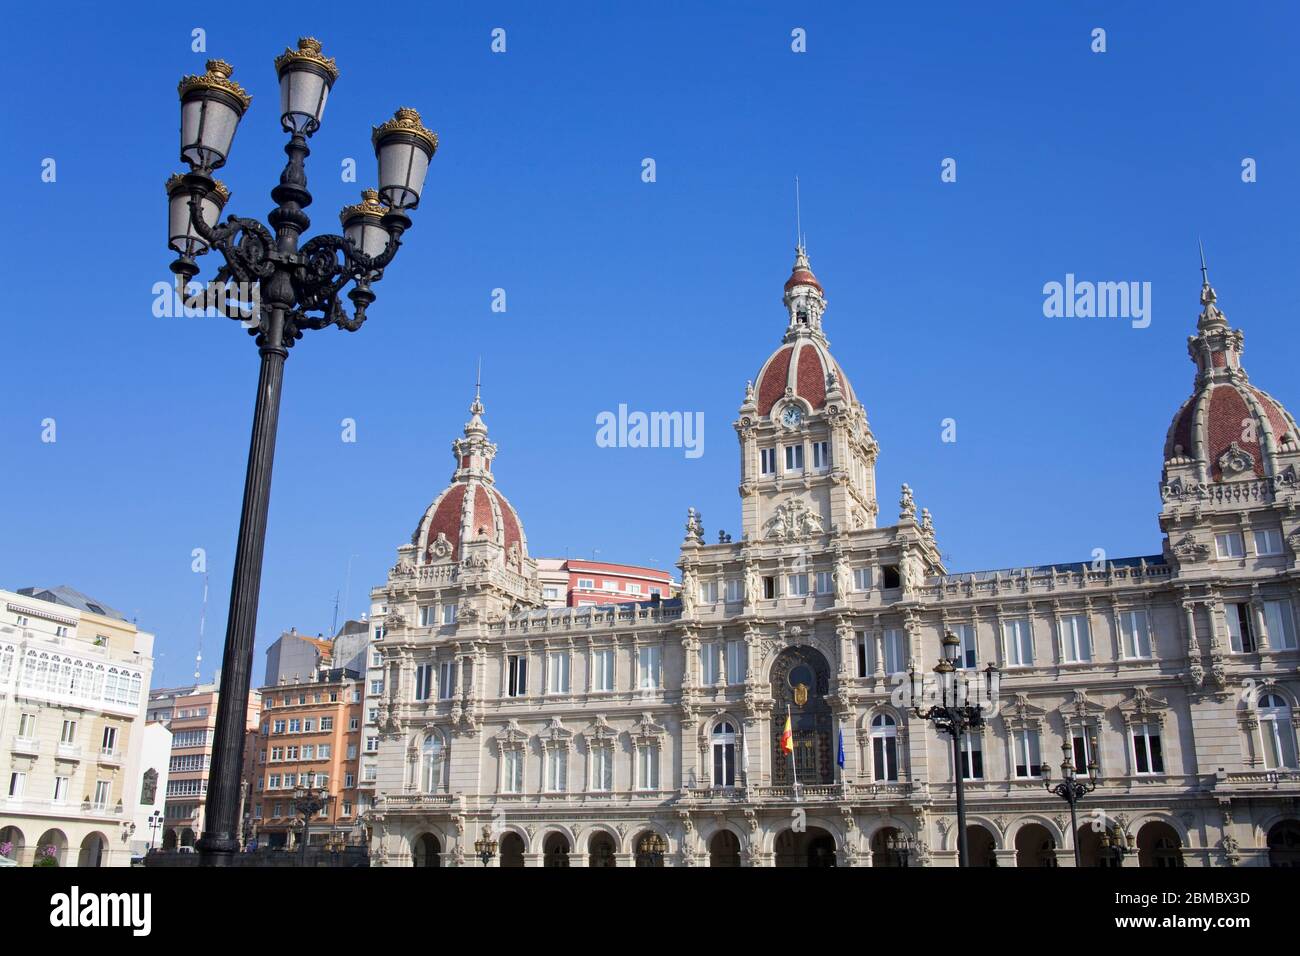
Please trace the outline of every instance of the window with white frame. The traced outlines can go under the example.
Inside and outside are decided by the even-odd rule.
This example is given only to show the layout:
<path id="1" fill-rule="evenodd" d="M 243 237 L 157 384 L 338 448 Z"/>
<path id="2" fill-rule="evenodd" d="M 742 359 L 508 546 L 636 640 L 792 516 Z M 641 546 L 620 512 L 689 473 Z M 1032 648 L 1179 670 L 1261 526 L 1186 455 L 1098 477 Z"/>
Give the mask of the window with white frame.
<path id="1" fill-rule="evenodd" d="M 872 583 L 872 573 L 870 567 L 861 567 L 853 569 L 853 587 L 855 591 L 866 591 L 871 589 Z"/>
<path id="2" fill-rule="evenodd" d="M 805 572 L 798 574 L 793 574 L 788 576 L 788 587 L 787 594 L 790 596 L 806 596 L 808 593 L 808 576 Z"/>
<path id="3" fill-rule="evenodd" d="M 570 656 L 567 651 L 553 651 L 547 653 L 547 691 L 551 694 L 569 694 L 570 686 L 569 676 Z"/>
<path id="4" fill-rule="evenodd" d="M 595 590 L 594 579 L 588 578 L 579 578 L 577 586 L 579 590 Z"/>
<path id="5" fill-rule="evenodd" d="M 1242 535 L 1238 532 L 1228 532 L 1215 535 L 1217 557 L 1221 559 L 1240 558 L 1244 556 L 1244 547 Z"/>
<path id="6" fill-rule="evenodd" d="M 374 679 L 370 681 L 370 694 L 373 696 L 377 696 L 383 693 L 383 679 Z"/>
<path id="7" fill-rule="evenodd" d="M 450 625 L 455 623 L 457 619 L 457 604 L 446 604 L 441 606 L 441 621 L 443 625 Z"/>
<path id="8" fill-rule="evenodd" d="M 1233 653 L 1253 653 L 1256 649 L 1256 643 L 1251 620 L 1251 606 L 1244 602 L 1230 602 L 1225 604 L 1225 617 L 1230 639 L 1230 645 Z"/>
<path id="9" fill-rule="evenodd" d="M 1033 662 L 1033 648 L 1030 624 L 1028 618 L 1014 618 L 1003 621 L 1003 632 L 1007 666 L 1031 666 Z"/>
<path id="10" fill-rule="evenodd" d="M 815 580 L 816 590 L 816 594 L 827 594 L 832 593 L 833 589 L 832 574 L 828 571 L 817 571 Z"/>
<path id="11" fill-rule="evenodd" d="M 62 724 L 62 728 L 60 740 L 60 744 L 66 746 L 70 746 L 74 744 L 76 740 L 77 721 L 73 720 L 65 719 Z"/>
<path id="12" fill-rule="evenodd" d="M 8 793 L 8 797 L 18 799 L 24 796 L 27 774 L 21 771 L 11 771 Z"/>
<path id="13" fill-rule="evenodd" d="M 727 578 L 726 583 L 725 600 L 730 603 L 736 603 L 743 600 L 743 581 L 739 578 Z"/>
<path id="14" fill-rule="evenodd" d="M 59 803 L 67 802 L 69 788 L 70 778 L 67 776 L 56 776 L 53 797 L 54 802 Z"/>
<path id="15" fill-rule="evenodd" d="M 1265 768 L 1271 770 L 1297 767 L 1297 761 L 1295 732 L 1291 718 L 1291 709 L 1279 694 L 1270 692 L 1261 695 L 1258 706 L 1259 727 L 1262 741 L 1262 752 Z"/>
<path id="16" fill-rule="evenodd" d="M 608 692 L 615 689 L 615 675 L 614 671 L 615 661 L 615 652 L 612 646 L 593 650 L 592 659 L 593 674 L 592 679 L 592 690 Z"/>
<path id="17" fill-rule="evenodd" d="M 1265 620 L 1270 646 L 1275 650 L 1292 650 L 1297 648 L 1297 636 L 1291 600 L 1266 600 L 1264 604 Z"/>
<path id="18" fill-rule="evenodd" d="M 983 779 L 982 733 L 967 733 L 961 739 L 961 770 L 963 779 Z"/>
<path id="19" fill-rule="evenodd" d="M 701 604 L 713 604 L 717 603 L 718 597 L 718 585 L 716 580 L 701 581 L 699 585 L 699 600 Z"/>
<path id="20" fill-rule="evenodd" d="M 657 689 L 660 685 L 660 647 L 656 645 L 644 645 L 638 648 L 638 688 L 643 689 Z"/>
<path id="21" fill-rule="evenodd" d="M 332 731 L 334 726 L 334 718 L 330 716 L 321 717 L 321 731 Z"/>
<path id="22" fill-rule="evenodd" d="M 1151 645 L 1148 616 L 1146 610 L 1130 610 L 1119 613 L 1123 656 L 1129 659 L 1144 659 L 1151 657 Z"/>
<path id="23" fill-rule="evenodd" d="M 713 728 L 711 736 L 712 770 L 712 786 L 717 787 L 735 787 L 737 740 L 735 725 L 726 720 L 720 720 Z"/>
<path id="24" fill-rule="evenodd" d="M 1060 632 L 1062 661 L 1066 663 L 1079 663 L 1091 661 L 1092 657 L 1091 640 L 1088 616 L 1082 613 L 1063 615 L 1060 619 Z"/>
<path id="25" fill-rule="evenodd" d="M 829 448 L 828 441 L 816 441 L 812 443 L 813 465 L 814 469 L 821 471 L 826 470 L 829 466 Z"/>
<path id="26" fill-rule="evenodd" d="M 366 752 L 371 753 L 377 752 L 379 748 L 379 736 L 367 736 L 365 742 Z"/>
<path id="27" fill-rule="evenodd" d="M 704 642 L 700 646 L 701 684 L 707 686 L 718 684 L 721 677 L 721 648 L 718 642 Z"/>
<path id="28" fill-rule="evenodd" d="M 546 782 L 546 787 L 549 792 L 563 792 L 567 790 L 567 751 L 564 747 L 553 746 L 546 749 L 546 761 L 547 765 Z"/>
<path id="29" fill-rule="evenodd" d="M 726 643 L 726 680 L 728 684 L 741 684 L 744 680 L 746 667 L 745 662 L 745 643 L 741 640 L 731 640 Z"/>
<path id="30" fill-rule="evenodd" d="M 1098 756 L 1095 752 L 1093 737 L 1086 732 L 1087 728 L 1080 726 L 1075 726 L 1071 732 L 1071 742 L 1075 772 L 1081 776 L 1089 774 L 1089 767 L 1096 762 Z"/>
<path id="31" fill-rule="evenodd" d="M 802 472 L 804 467 L 804 450 L 802 444 L 785 446 L 785 470 L 787 473 L 794 472 Z"/>
<path id="32" fill-rule="evenodd" d="M 776 448 L 764 448 L 760 450 L 760 475 L 767 475 L 774 474 L 776 470 Z"/>
<path id="33" fill-rule="evenodd" d="M 1035 729 L 1028 726 L 1012 730 L 1012 739 L 1014 762 L 1014 773 L 1017 778 L 1036 778 L 1041 776 L 1041 758 L 1039 732 Z"/>
<path id="34" fill-rule="evenodd" d="M 437 624 L 437 605 L 425 605 L 419 607 L 419 626 L 424 627 L 431 627 Z"/>
<path id="35" fill-rule="evenodd" d="M 1136 775 L 1164 774 L 1164 766 L 1159 725 L 1153 722 L 1144 722 L 1133 725 L 1131 736 L 1134 756 L 1134 766 Z"/>
<path id="36" fill-rule="evenodd" d="M 960 642 L 960 656 L 958 666 L 963 669 L 974 669 L 978 667 L 978 651 L 975 626 L 971 624 L 957 624 L 951 626 L 951 630 Z"/>
<path id="37" fill-rule="evenodd" d="M 518 697 L 525 696 L 527 692 L 527 656 L 522 654 L 512 654 L 507 656 L 507 681 L 506 694 L 510 697 Z"/>
<path id="38" fill-rule="evenodd" d="M 109 804 L 110 796 L 111 782 L 106 780 L 96 780 L 93 802 L 93 806 L 98 809 L 104 808 Z"/>
<path id="39" fill-rule="evenodd" d="M 889 628 L 884 631 L 883 639 L 884 667 L 887 674 L 898 674 L 905 672 L 907 663 L 906 634 L 902 628 Z"/>
<path id="40" fill-rule="evenodd" d="M 868 634 L 864 631 L 856 631 L 855 636 L 855 644 L 857 672 L 858 678 L 866 678 L 870 672 L 870 660 L 868 640 Z"/>
<path id="41" fill-rule="evenodd" d="M 590 753 L 591 767 L 591 790 L 598 792 L 611 792 L 613 788 L 613 759 L 612 746 L 607 742 L 596 742 L 591 745 Z"/>
<path id="42" fill-rule="evenodd" d="M 25 739 L 31 739 L 35 737 L 36 729 L 36 714 L 32 713 L 22 713 L 20 716 L 19 731 L 18 736 Z"/>
<path id="43" fill-rule="evenodd" d="M 637 790 L 659 790 L 659 763 L 660 745 L 656 742 L 641 741 L 637 746 Z"/>
<path id="44" fill-rule="evenodd" d="M 893 781 L 898 779 L 898 757 L 897 724 L 893 715 L 879 713 L 873 717 L 870 728 L 873 779 L 877 781 Z"/>
<path id="45" fill-rule="evenodd" d="M 1254 530 L 1254 541 L 1256 553 L 1260 556 L 1268 556 L 1279 555 L 1283 553 L 1281 529 L 1268 529 Z"/>
<path id="46" fill-rule="evenodd" d="M 524 788 L 524 763 L 522 750 L 518 748 L 510 748 L 503 751 L 503 770 L 502 791 L 508 793 L 522 793 Z"/>
<path id="47" fill-rule="evenodd" d="M 101 742 L 101 753 L 105 755 L 114 755 L 117 750 L 118 729 L 114 726 L 106 726 L 103 731 Z"/>
<path id="48" fill-rule="evenodd" d="M 415 701 L 426 701 L 432 696 L 433 664 L 421 664 L 416 666 L 415 675 Z"/>
<path id="49" fill-rule="evenodd" d="M 455 659 L 447 659 L 439 662 L 438 669 L 438 688 L 439 698 L 444 700 L 451 699 L 455 692 Z"/>

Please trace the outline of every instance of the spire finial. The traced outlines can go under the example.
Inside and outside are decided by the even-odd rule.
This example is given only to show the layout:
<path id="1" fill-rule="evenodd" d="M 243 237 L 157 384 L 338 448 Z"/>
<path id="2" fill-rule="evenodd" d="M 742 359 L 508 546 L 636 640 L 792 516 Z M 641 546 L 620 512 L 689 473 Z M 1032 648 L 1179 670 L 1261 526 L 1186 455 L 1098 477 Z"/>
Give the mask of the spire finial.
<path id="1" fill-rule="evenodd" d="M 1227 327 L 1225 317 L 1216 304 L 1217 294 L 1209 282 L 1203 244 L 1198 238 L 1200 253 L 1202 280 L 1202 288 L 1200 296 L 1200 301 L 1203 307 L 1197 323 L 1198 330 L 1204 330 L 1210 328 Z"/>
<path id="2" fill-rule="evenodd" d="M 806 249 L 801 228 L 801 212 L 800 189 L 799 178 L 796 174 L 795 180 L 796 192 L 796 249 Z"/>
<path id="3" fill-rule="evenodd" d="M 1203 288 L 1209 287 L 1208 274 L 1205 257 L 1203 242 L 1198 237 L 1198 244 L 1200 251 L 1200 267 L 1202 274 Z"/>
<path id="4" fill-rule="evenodd" d="M 470 408 L 473 418 L 472 423 L 482 424 L 478 417 L 482 415 L 484 408 L 481 402 L 481 356 L 479 356 L 476 374 L 475 391 L 475 396 Z"/>

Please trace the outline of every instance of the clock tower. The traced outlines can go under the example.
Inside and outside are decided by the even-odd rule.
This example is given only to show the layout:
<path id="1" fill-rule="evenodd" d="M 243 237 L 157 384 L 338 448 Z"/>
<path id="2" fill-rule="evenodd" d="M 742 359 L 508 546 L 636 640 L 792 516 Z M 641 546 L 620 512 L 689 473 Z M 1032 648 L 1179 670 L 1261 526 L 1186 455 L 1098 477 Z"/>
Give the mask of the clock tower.
<path id="1" fill-rule="evenodd" d="M 874 467 L 878 449 L 864 409 L 831 351 L 821 323 L 827 304 L 822 286 L 813 273 L 804 246 L 796 246 L 794 264 L 782 296 L 789 322 L 780 345 L 762 366 L 755 381 L 748 383 L 736 426 L 741 452 L 742 529 L 748 540 L 788 540 L 809 534 L 842 532 L 876 527 L 877 506 Z"/>

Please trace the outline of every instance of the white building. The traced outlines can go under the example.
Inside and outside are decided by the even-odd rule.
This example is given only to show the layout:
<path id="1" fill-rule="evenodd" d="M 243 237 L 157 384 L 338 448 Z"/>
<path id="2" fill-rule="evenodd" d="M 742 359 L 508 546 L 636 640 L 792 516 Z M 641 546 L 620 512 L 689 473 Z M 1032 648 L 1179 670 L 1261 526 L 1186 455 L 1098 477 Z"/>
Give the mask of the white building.
<path id="1" fill-rule="evenodd" d="M 153 635 L 140 631 L 118 612 L 67 587 L 0 592 L 0 787 L 0 844 L 10 845 L 10 855 L 22 864 L 32 864 L 38 853 L 52 855 L 60 865 L 128 865 L 136 832 L 135 811 L 141 788 L 141 757 L 145 707 L 152 670 Z"/>
<path id="2" fill-rule="evenodd" d="M 1230 330 L 1207 280 L 1189 352 L 1197 368 L 1192 395 L 1175 415 L 1164 448 L 1159 527 L 1150 556 L 955 574 L 942 564 L 935 523 L 904 484 L 897 518 L 881 523 L 874 468 L 879 450 L 863 405 L 831 351 L 821 322 L 827 302 L 802 248 L 784 288 L 785 334 L 745 391 L 738 419 L 742 537 L 709 545 L 692 510 L 681 551 L 682 597 L 658 607 L 547 608 L 519 517 L 496 487 L 482 405 L 475 397 L 450 486 L 433 501 L 372 601 L 382 670 L 374 672 L 377 793 L 371 859 L 379 865 L 480 865 L 473 844 L 485 830 L 497 849 L 490 865 L 952 865 L 956 858 L 955 762 L 962 766 L 974 865 L 1072 865 L 1076 842 L 1085 865 L 1117 859 L 1102 847 L 1102 834 L 1135 846 L 1122 865 L 1256 866 L 1300 860 L 1296 604 L 1300 567 L 1300 447 L 1295 420 L 1241 369 L 1242 332 Z M 946 632 L 957 636 L 962 673 L 975 679 L 988 661 L 1002 669 L 1001 695 L 985 726 L 964 738 L 961 756 L 895 694 L 909 669 L 931 670 Z M 1067 761 L 1083 774 L 1095 763 L 1100 781 L 1077 825 L 1043 779 Z M 780 745 L 787 716 L 792 723 L 792 754 Z"/>
<path id="3" fill-rule="evenodd" d="M 172 758 L 172 733 L 167 725 L 159 721 L 150 721 L 145 724 L 140 734 L 141 740 L 139 765 L 140 771 L 140 790 L 133 817 L 135 828 L 131 845 L 133 855 L 142 855 L 151 847 L 161 847 L 166 820 L 166 799 L 170 765 Z"/>

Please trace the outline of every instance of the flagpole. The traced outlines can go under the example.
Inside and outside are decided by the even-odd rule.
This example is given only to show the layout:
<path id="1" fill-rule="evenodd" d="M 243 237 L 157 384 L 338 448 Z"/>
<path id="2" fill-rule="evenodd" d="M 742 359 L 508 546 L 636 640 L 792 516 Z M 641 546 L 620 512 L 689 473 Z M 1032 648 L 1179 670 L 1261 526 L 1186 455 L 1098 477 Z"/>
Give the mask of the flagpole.
<path id="1" fill-rule="evenodd" d="M 787 712 L 787 722 L 790 727 L 790 755 L 792 770 L 794 797 L 797 803 L 800 799 L 800 784 L 797 774 L 797 766 L 794 754 L 794 745 L 792 715 L 792 708 L 788 703 Z"/>

